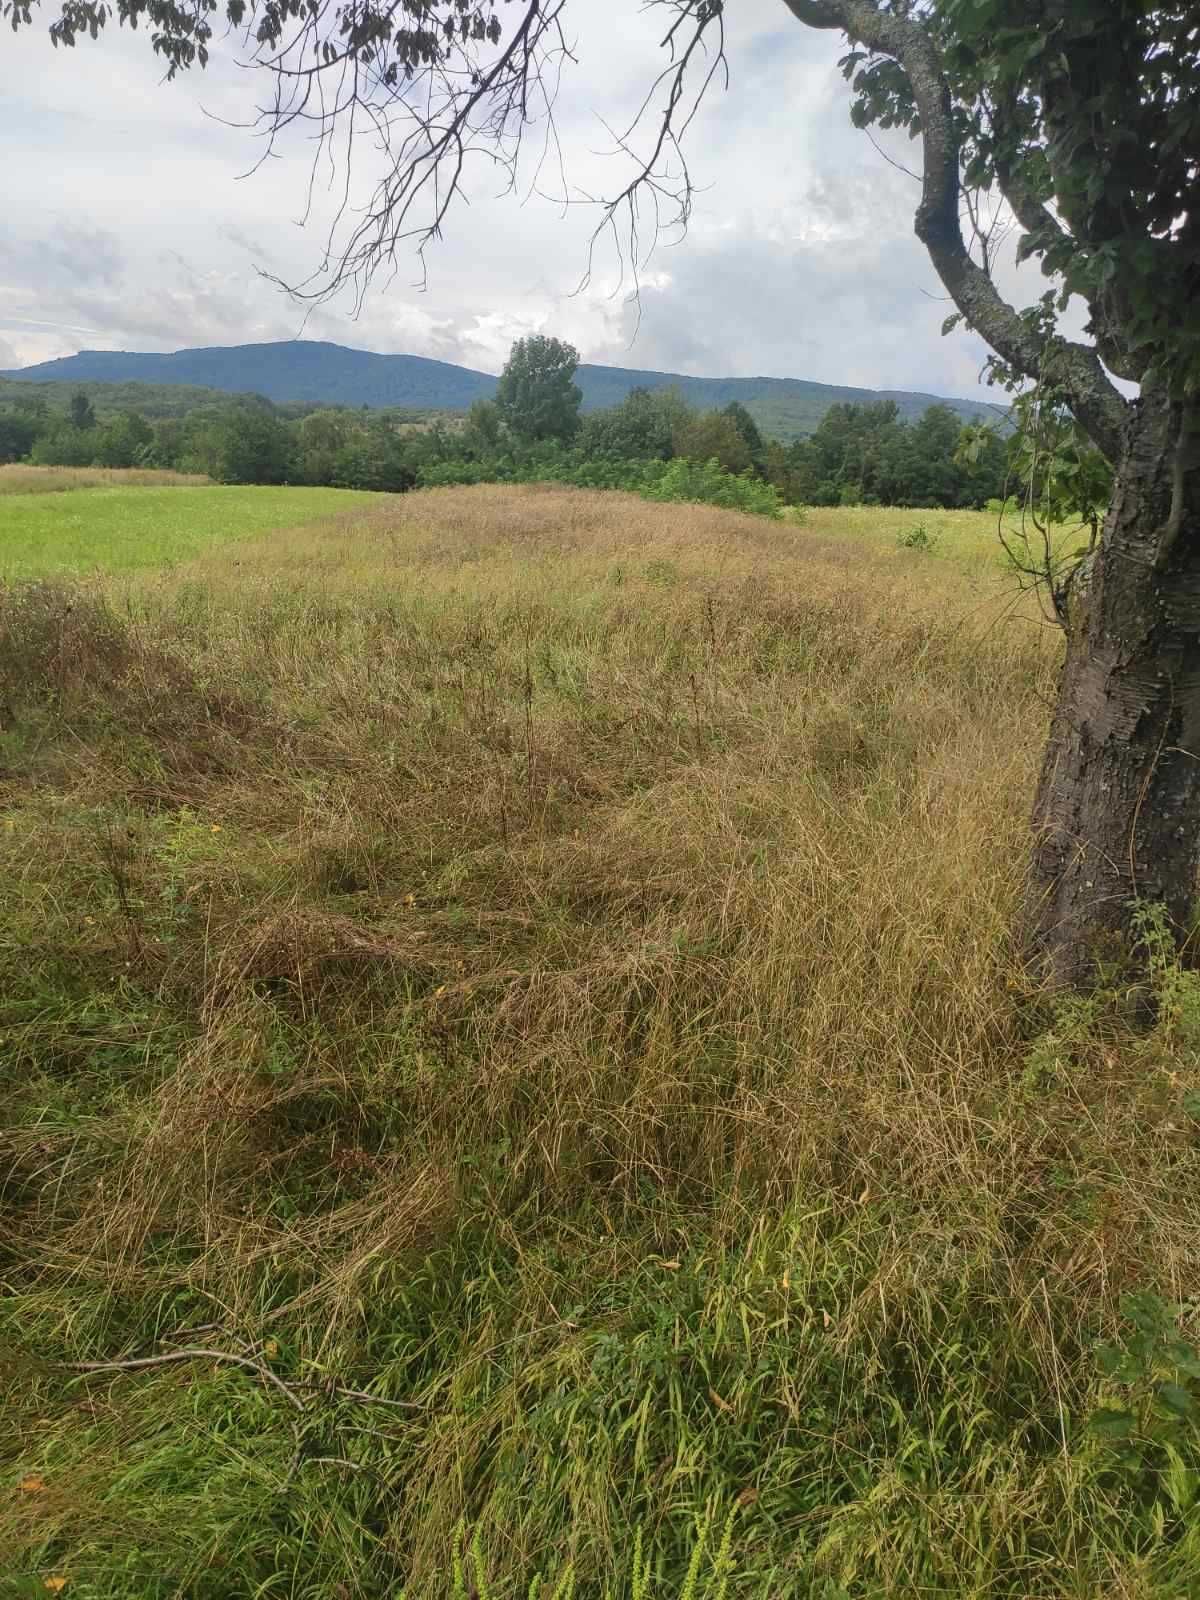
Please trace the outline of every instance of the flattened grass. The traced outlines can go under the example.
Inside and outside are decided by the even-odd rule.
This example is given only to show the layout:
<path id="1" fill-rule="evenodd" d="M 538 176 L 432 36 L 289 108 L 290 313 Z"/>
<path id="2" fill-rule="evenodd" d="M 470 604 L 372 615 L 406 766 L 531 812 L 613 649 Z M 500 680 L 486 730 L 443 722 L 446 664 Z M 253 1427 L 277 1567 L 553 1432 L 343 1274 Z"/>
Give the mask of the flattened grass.
<path id="1" fill-rule="evenodd" d="M 751 1596 L 805 1600 L 1181 1600 L 1197 1591 L 1200 1540 L 1187 1498 L 1200 1458 L 1188 1424 L 1123 1465 L 1087 1428 L 1097 1403 L 1124 1395 L 1099 1372 L 1095 1341 L 1121 1334 L 1124 1290 L 1193 1293 L 1200 1200 L 1200 1056 L 1185 983 L 1151 1036 L 1132 1035 L 1106 1000 L 1053 1013 L 1027 982 L 1014 936 L 1032 784 L 1056 662 L 1053 635 L 1014 614 L 1003 574 L 715 511 L 553 489 L 484 488 L 405 497 L 348 520 L 210 550 L 176 572 L 5 596 L 0 631 L 0 1057 L 4 1062 L 0 1336 L 8 1347 L 0 1569 L 90 1600 L 520 1596 L 573 1572 L 577 1596 Z M 305 1401 L 301 1415 L 270 1381 L 209 1358 L 82 1375 L 67 1366 L 198 1346 L 259 1359 Z M 709 1542 L 687 1591 L 698 1518 Z M 737 1567 L 715 1571 L 724 1527 Z"/>

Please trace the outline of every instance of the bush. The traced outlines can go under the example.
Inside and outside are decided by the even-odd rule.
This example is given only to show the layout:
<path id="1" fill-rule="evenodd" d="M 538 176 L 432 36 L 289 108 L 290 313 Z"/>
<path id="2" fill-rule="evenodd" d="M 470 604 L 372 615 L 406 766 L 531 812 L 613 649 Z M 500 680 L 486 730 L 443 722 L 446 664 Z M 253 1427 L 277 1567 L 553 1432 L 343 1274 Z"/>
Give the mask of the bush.
<path id="1" fill-rule="evenodd" d="M 57 421 L 34 441 L 29 453 L 30 462 L 35 465 L 80 467 L 92 465 L 97 445 L 93 430 L 79 429 L 64 421 Z"/>
<path id="2" fill-rule="evenodd" d="M 783 502 L 775 487 L 758 479 L 750 468 L 737 476 L 724 471 L 715 459 L 702 463 L 684 461 L 587 459 L 578 452 L 542 451 L 519 458 L 508 456 L 486 461 L 451 460 L 426 464 L 419 469 L 421 487 L 467 486 L 485 482 L 556 483 L 582 488 L 624 490 L 653 501 L 710 504 L 776 519 L 782 516 Z"/>
<path id="3" fill-rule="evenodd" d="M 710 504 L 778 519 L 782 516 L 782 501 L 774 486 L 763 482 L 749 469 L 737 475 L 725 472 L 715 458 L 701 464 L 678 458 L 668 464 L 656 484 L 641 491 L 651 500 Z"/>
<path id="4" fill-rule="evenodd" d="M 931 535 L 923 523 L 897 535 L 897 543 L 900 548 L 931 554 L 936 548 L 939 542 L 937 535 Z"/>

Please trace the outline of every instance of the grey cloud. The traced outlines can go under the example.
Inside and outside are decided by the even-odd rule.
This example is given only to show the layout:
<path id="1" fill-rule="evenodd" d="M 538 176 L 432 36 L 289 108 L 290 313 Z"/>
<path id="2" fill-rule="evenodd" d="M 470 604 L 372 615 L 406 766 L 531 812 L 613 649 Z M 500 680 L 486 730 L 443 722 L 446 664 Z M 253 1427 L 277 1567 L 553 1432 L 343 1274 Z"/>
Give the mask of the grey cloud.
<path id="1" fill-rule="evenodd" d="M 947 305 L 931 297 L 928 265 L 914 241 L 807 244 L 787 249 L 772 241 L 740 238 L 724 247 L 682 250 L 673 255 L 671 280 L 642 289 L 640 331 L 632 352 L 614 342 L 602 359 L 704 374 L 798 376 L 831 383 L 971 394 L 985 353 L 981 344 L 970 336 L 939 337 Z M 639 311 L 631 305 L 625 309 L 627 336 Z"/>
<path id="2" fill-rule="evenodd" d="M 984 355 L 977 340 L 938 336 L 947 306 L 912 232 L 913 184 L 887 164 L 849 123 L 847 91 L 836 68 L 840 42 L 795 26 L 778 0 L 741 0 L 728 14 L 731 91 L 713 93 L 693 126 L 688 153 L 698 187 L 690 237 L 655 254 L 643 283 L 640 327 L 611 254 L 601 249 L 592 285 L 576 295 L 596 214 L 581 208 L 497 198 L 482 175 L 430 254 L 428 291 L 416 290 L 417 263 L 403 260 L 389 285 L 382 276 L 356 319 L 348 302 L 307 311 L 264 282 L 256 267 L 299 282 L 318 264 L 336 195 L 318 185 L 311 226 L 296 228 L 308 190 L 308 150 L 299 139 L 251 179 L 236 182 L 258 152 L 247 136 L 203 114 L 245 122 L 258 87 L 217 50 L 209 73 L 165 87 L 143 36 L 118 35 L 71 52 L 53 52 L 34 30 L 12 36 L 0 59 L 0 116 L 21 139 L 22 159 L 6 177 L 5 217 L 0 222 L 0 324 L 19 362 L 29 363 L 85 345 L 153 349 L 307 336 L 389 351 L 410 351 L 496 371 L 512 338 L 535 330 L 561 333 L 588 359 L 720 374 L 763 374 L 971 393 Z M 604 111 L 614 126 L 636 106 L 659 62 L 654 52 L 662 19 L 631 0 L 572 0 L 581 64 L 567 72 L 558 120 L 572 193 L 611 191 L 624 171 L 597 116 Z M 887 152 L 912 159 L 903 139 Z"/>

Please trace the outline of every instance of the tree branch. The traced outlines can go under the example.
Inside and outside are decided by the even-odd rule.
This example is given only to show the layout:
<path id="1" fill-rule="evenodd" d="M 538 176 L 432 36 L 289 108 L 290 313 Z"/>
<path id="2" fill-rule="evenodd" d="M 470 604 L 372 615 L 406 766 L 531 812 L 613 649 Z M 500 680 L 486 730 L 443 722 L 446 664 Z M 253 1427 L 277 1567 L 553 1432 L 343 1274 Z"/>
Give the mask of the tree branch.
<path id="1" fill-rule="evenodd" d="M 805 25 L 821 29 L 840 29 L 853 40 L 896 61 L 908 79 L 917 109 L 924 160 L 923 192 L 914 227 L 942 281 L 963 316 L 1006 362 L 1033 380 L 1042 371 L 1045 339 L 1002 298 L 988 274 L 971 259 L 963 238 L 959 211 L 961 191 L 959 138 L 955 128 L 951 91 L 933 39 L 917 18 L 879 10 L 873 0 L 783 0 L 791 12 Z M 1063 340 L 1056 344 L 1065 395 L 1080 424 L 1110 461 L 1117 462 L 1122 452 L 1129 406 L 1107 375 L 1094 348 Z"/>

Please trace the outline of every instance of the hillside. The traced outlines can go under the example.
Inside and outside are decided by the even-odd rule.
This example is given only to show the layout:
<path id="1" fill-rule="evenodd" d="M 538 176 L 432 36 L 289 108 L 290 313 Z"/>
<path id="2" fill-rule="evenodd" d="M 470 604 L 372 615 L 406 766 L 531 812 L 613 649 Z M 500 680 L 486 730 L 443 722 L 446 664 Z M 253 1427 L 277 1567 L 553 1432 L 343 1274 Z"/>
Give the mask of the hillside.
<path id="1" fill-rule="evenodd" d="M 464 408 L 495 391 L 494 376 L 418 356 L 376 354 L 316 341 L 284 342 L 184 350 L 168 353 L 87 351 L 0 376 L 60 382 L 140 382 L 197 386 L 228 392 L 255 392 L 277 402 L 313 402 L 347 406 Z"/>
<path id="2" fill-rule="evenodd" d="M 89 351 L 0 375 L 23 383 L 117 384 L 182 385 L 233 393 L 255 392 L 278 403 L 296 402 L 351 406 L 462 409 L 495 393 L 494 375 L 417 356 L 380 354 L 317 341 L 287 341 L 162 353 Z M 786 440 L 812 432 L 830 406 L 838 402 L 868 403 L 885 397 L 895 401 L 903 418 L 913 419 L 942 397 L 919 392 L 881 391 L 778 378 L 712 378 L 585 364 L 577 375 L 588 411 L 617 403 L 635 387 L 677 387 L 692 404 L 701 407 L 723 406 L 735 400 L 745 405 L 763 430 Z M 996 412 L 981 402 L 951 399 L 946 402 L 967 419 Z"/>
<path id="3" fill-rule="evenodd" d="M 66 391 L 66 379 L 31 379 L 20 374 L 0 374 L 0 406 L 18 399 L 30 399 L 30 392 L 52 410 L 61 410 L 76 387 L 87 394 L 100 421 L 127 410 L 136 410 L 152 421 L 181 417 L 203 405 L 226 400 L 230 391 L 196 385 L 138 380 L 111 381 L 73 380 L 71 392 Z"/>

